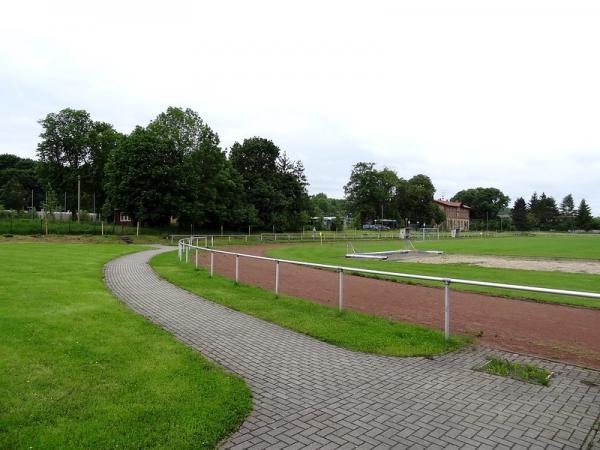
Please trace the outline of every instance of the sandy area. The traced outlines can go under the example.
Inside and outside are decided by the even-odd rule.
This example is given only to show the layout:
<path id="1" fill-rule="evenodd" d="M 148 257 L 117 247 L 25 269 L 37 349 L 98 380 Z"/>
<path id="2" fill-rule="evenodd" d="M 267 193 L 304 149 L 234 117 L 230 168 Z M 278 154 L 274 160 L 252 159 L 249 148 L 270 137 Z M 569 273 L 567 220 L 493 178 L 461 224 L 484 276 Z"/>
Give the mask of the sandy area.
<path id="1" fill-rule="evenodd" d="M 556 271 L 578 273 L 600 274 L 600 261 L 586 260 L 558 260 L 538 258 L 508 257 L 477 255 L 448 254 L 438 255 L 423 255 L 415 254 L 413 255 L 400 257 L 392 262 L 415 262 L 433 264 L 449 264 L 456 263 L 471 264 L 484 267 L 516 269 L 526 270 L 549 271 Z"/>

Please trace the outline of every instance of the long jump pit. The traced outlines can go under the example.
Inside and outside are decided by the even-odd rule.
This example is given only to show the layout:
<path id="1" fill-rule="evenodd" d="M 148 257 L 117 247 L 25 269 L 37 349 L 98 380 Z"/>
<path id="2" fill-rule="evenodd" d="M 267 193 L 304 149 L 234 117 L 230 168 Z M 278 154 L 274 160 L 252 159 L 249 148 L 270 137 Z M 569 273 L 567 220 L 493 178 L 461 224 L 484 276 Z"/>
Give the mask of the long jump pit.
<path id="1" fill-rule="evenodd" d="M 600 310 L 493 296 L 489 295 L 451 290 L 450 296 L 451 312 L 451 333 L 473 336 L 477 342 L 491 347 L 523 354 L 528 354 L 599 369 L 600 365 Z M 420 324 L 443 330 L 444 318 L 444 288 L 416 285 L 349 274 L 344 274 L 344 306 L 349 309 L 395 320 Z M 338 273 L 331 271 L 288 264 L 282 261 L 280 265 L 279 293 L 337 307 L 338 295 Z M 275 264 L 271 261 L 259 260 L 241 257 L 239 261 L 239 282 L 275 291 Z M 233 279 L 235 275 L 235 256 L 214 253 L 214 267 L 217 274 Z M 228 251 L 264 256 L 265 252 L 274 245 L 230 247 Z M 206 268 L 209 264 L 208 253 L 202 252 L 198 263 Z M 443 258 L 447 255 L 420 255 L 430 263 Z M 412 257 L 420 257 L 415 252 Z"/>

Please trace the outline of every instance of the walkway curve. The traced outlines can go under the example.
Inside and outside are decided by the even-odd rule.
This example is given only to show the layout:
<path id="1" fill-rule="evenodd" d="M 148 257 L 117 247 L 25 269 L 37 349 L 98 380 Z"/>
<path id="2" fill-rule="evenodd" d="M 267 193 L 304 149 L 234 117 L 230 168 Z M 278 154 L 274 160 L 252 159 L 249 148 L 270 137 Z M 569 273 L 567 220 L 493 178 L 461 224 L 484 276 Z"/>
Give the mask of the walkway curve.
<path id="1" fill-rule="evenodd" d="M 490 350 L 474 349 L 434 358 L 399 358 L 370 355 L 344 350 L 202 299 L 159 278 L 146 262 L 155 255 L 173 248 L 162 248 L 124 256 L 105 265 L 105 282 L 115 295 L 131 308 L 170 332 L 178 339 L 229 370 L 243 377 L 253 392 L 254 410 L 238 431 L 222 445 L 226 448 L 432 448 L 496 446 L 509 448 L 515 446 L 581 448 L 590 437 L 594 423 L 600 413 L 600 373 L 547 361 L 534 361 L 557 373 L 548 388 L 476 372 L 472 368 L 483 363 Z M 501 353 L 505 358 L 517 356 Z"/>

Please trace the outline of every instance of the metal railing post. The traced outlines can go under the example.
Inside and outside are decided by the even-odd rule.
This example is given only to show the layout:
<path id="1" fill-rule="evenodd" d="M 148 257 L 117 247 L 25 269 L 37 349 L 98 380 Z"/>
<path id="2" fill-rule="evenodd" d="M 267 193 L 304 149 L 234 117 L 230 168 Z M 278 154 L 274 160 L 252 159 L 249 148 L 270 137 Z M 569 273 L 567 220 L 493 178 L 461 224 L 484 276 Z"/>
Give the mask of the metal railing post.
<path id="1" fill-rule="evenodd" d="M 189 257 L 189 245 L 187 244 L 185 244 L 185 250 L 186 248 L 185 257 L 185 262 L 188 263 Z"/>
<path id="2" fill-rule="evenodd" d="M 279 282 L 280 268 L 280 264 L 279 260 L 276 261 L 275 274 L 275 291 L 276 297 L 279 293 Z"/>
<path id="3" fill-rule="evenodd" d="M 212 279 L 214 272 L 214 252 L 211 251 L 210 254 L 210 276 Z"/>
<path id="4" fill-rule="evenodd" d="M 214 236 L 211 236 L 211 247 L 215 248 L 214 247 Z"/>
<path id="5" fill-rule="evenodd" d="M 338 300 L 339 312 L 343 311 L 344 303 L 344 284 L 343 286 L 344 278 L 344 273 L 343 269 L 339 269 L 339 296 Z"/>
<path id="6" fill-rule="evenodd" d="M 238 283 L 239 281 L 239 256 L 237 253 L 235 256 L 235 283 Z"/>
<path id="7" fill-rule="evenodd" d="M 195 268 L 198 269 L 198 250 L 196 247 L 195 252 Z"/>
<path id="8" fill-rule="evenodd" d="M 449 290 L 450 280 L 444 280 L 444 335 L 446 340 L 448 340 L 450 336 L 450 313 L 449 294 Z"/>
<path id="9" fill-rule="evenodd" d="M 178 254 L 179 262 L 183 261 L 182 260 L 182 246 L 181 242 L 178 242 Z"/>

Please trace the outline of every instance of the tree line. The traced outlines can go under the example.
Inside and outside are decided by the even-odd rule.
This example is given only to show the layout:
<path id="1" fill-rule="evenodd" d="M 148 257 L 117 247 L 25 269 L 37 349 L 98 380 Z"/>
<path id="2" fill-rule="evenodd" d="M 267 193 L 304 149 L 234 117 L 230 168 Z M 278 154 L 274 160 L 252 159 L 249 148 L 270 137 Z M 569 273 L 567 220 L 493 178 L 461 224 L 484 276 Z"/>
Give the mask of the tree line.
<path id="1" fill-rule="evenodd" d="M 569 192 L 558 206 L 554 198 L 543 193 L 539 196 L 535 191 L 527 203 L 522 196 L 515 200 L 511 213 L 512 221 L 514 228 L 521 231 L 525 231 L 534 229 L 566 231 L 576 229 L 587 230 L 600 227 L 600 220 L 596 219 L 592 216 L 591 210 L 585 199 L 581 199 L 576 209 L 573 196 Z"/>
<path id="2" fill-rule="evenodd" d="M 46 206 L 73 211 L 77 210 L 78 183 L 80 183 L 82 209 L 100 211 L 105 218 L 112 219 L 115 210 L 124 212 L 135 222 L 139 221 L 150 226 L 165 226 L 176 220 L 179 225 L 212 228 L 223 226 L 229 228 L 254 227 L 261 229 L 293 230 L 308 222 L 309 198 L 303 164 L 299 161 L 293 161 L 269 139 L 253 137 L 234 143 L 228 152 L 221 148 L 218 136 L 194 110 L 170 107 L 144 127 L 138 126 L 129 134 L 118 133 L 109 123 L 93 121 L 87 111 L 67 108 L 57 113 L 51 113 L 39 122 L 43 129 L 37 149 L 38 161 L 0 154 L 0 202 L 4 208 L 21 210 L 29 206 L 28 192 L 35 191 L 34 208 Z"/>
<path id="3" fill-rule="evenodd" d="M 434 201 L 435 187 L 427 175 L 421 174 L 405 179 L 389 168 L 377 169 L 374 162 L 356 162 L 344 187 L 345 199 L 333 199 L 322 193 L 310 196 L 302 162 L 293 160 L 268 138 L 252 137 L 234 143 L 230 149 L 222 149 L 218 135 L 194 110 L 170 107 L 145 126 L 138 126 L 129 134 L 120 133 L 109 123 L 93 120 L 87 111 L 68 108 L 49 114 L 39 121 L 42 128 L 36 160 L 0 154 L 0 208 L 21 211 L 31 206 L 53 211 L 77 211 L 78 186 L 82 210 L 102 212 L 104 218 L 111 220 L 115 211 L 122 211 L 135 221 L 151 226 L 165 226 L 175 222 L 186 229 L 190 226 L 207 229 L 219 228 L 287 231 L 298 230 L 309 224 L 321 227 L 321 217 L 336 217 L 332 225 L 339 229 L 349 217 L 355 226 L 383 219 L 396 220 L 399 225 L 435 226 L 445 220 L 444 214 Z M 598 225 L 584 199 L 576 209 L 571 194 L 565 196 L 559 208 L 552 197 L 534 194 L 528 204 L 521 198 L 516 200 L 511 211 L 507 208 L 510 198 L 495 187 L 459 190 L 450 200 L 470 205 L 471 221 L 496 224 L 500 216 L 512 219 L 512 226 L 518 230 L 541 229 L 589 229 Z"/>

